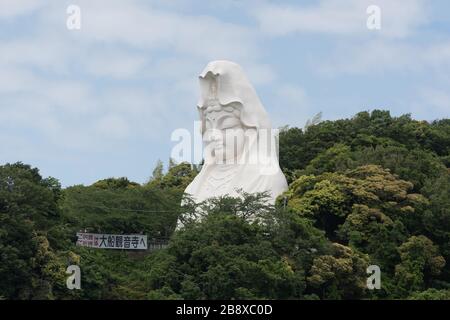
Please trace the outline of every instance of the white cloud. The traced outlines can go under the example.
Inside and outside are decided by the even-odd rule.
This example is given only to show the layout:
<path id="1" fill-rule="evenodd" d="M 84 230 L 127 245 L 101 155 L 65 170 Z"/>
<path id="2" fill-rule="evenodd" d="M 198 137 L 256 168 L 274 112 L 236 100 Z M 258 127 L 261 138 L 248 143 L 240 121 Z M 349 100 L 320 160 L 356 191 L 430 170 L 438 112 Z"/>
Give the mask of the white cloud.
<path id="1" fill-rule="evenodd" d="M 416 27 L 420 25 L 426 21 L 426 12 L 423 0 L 379 0 L 375 1 L 369 0 L 322 0 L 317 5 L 292 6 L 276 4 L 266 4 L 255 10 L 255 16 L 259 22 L 262 31 L 271 35 L 280 36 L 298 32 L 306 32 L 345 35 L 367 34 L 375 31 L 369 31 L 366 26 L 367 16 L 366 10 L 369 5 L 378 5 L 381 9 L 381 15 L 382 27 L 377 33 L 382 36 L 393 37 L 405 37 L 412 33 Z"/>
<path id="2" fill-rule="evenodd" d="M 78 38 L 81 41 L 129 46 L 133 48 L 152 49 L 171 49 L 183 54 L 187 54 L 207 59 L 217 59 L 221 58 L 240 59 L 250 56 L 254 57 L 257 52 L 254 40 L 256 34 L 249 28 L 235 24 L 221 21 L 214 17 L 201 15 L 188 15 L 154 8 L 154 6 L 142 4 L 144 2 L 128 1 L 98 0 L 96 1 L 78 1 L 82 14 L 82 23 Z"/>
<path id="3" fill-rule="evenodd" d="M 0 19 L 5 18 L 13 18 L 20 15 L 30 13 L 38 8 L 43 6 L 45 4 L 39 0 L 2 0 L 0 3 Z"/>
<path id="4" fill-rule="evenodd" d="M 120 140 L 131 139 L 143 135 L 151 140 L 161 140 L 161 134 L 170 130 L 170 126 L 186 126 L 186 113 L 196 116 L 195 106 L 198 74 L 209 59 L 236 59 L 240 61 L 252 61 L 251 67 L 259 82 L 266 83 L 274 77 L 269 67 L 257 65 L 258 45 L 251 29 L 236 24 L 225 22 L 210 16 L 181 14 L 173 10 L 162 10 L 141 1 L 80 1 L 76 2 L 81 8 L 81 30 L 69 31 L 65 24 L 67 3 L 46 1 L 26 1 L 22 3 L 7 1 L 12 5 L 2 13 L 11 17 L 35 11 L 33 19 L 33 32 L 22 33 L 14 39 L 0 42 L 0 92 L 2 96 L 0 103 L 0 121 L 15 127 L 16 132 L 34 130 L 43 137 L 41 142 L 49 148 L 54 147 L 88 151 L 101 150 Z M 163 50 L 171 53 L 166 56 L 160 54 Z M 36 12 L 39 7 L 45 8 Z"/>
<path id="5" fill-rule="evenodd" d="M 149 63 L 148 59 L 141 54 L 136 54 L 122 50 L 116 50 L 112 48 L 108 50 L 97 50 L 83 60 L 87 72 L 93 75 L 102 77 L 122 79 L 131 78 L 139 75 L 144 67 Z"/>
<path id="6" fill-rule="evenodd" d="M 316 57 L 312 63 L 317 71 L 328 76 L 335 76 L 345 74 L 381 74 L 387 72 L 416 72 L 414 73 L 425 72 L 429 74 L 450 73 L 450 40 L 436 42 L 431 40 L 426 43 L 420 43 L 402 42 L 385 39 L 378 39 L 376 40 L 370 40 L 357 43 L 347 43 L 336 47 L 334 51 L 324 56 Z"/>
<path id="7" fill-rule="evenodd" d="M 333 75 L 345 73 L 353 74 L 372 73 L 376 73 L 383 72 L 387 70 L 410 70 L 422 67 L 418 62 L 417 53 L 410 44 L 405 44 L 396 42 L 381 40 L 371 40 L 356 44 L 348 44 L 337 47 L 334 52 L 321 59 L 317 59 L 315 62 L 318 71 L 328 75 Z"/>

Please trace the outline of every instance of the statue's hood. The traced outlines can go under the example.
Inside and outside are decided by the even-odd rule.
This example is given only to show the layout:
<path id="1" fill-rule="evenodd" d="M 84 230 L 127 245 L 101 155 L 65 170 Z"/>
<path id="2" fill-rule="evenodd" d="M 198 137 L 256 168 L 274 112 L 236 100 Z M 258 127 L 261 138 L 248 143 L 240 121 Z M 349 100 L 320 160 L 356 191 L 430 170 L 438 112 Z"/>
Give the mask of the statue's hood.
<path id="1" fill-rule="evenodd" d="M 226 105 L 233 102 L 238 102 L 242 105 L 241 116 L 242 122 L 248 127 L 254 127 L 260 129 L 271 129 L 270 121 L 264 107 L 258 97 L 255 90 L 239 65 L 233 62 L 224 60 L 217 60 L 209 63 L 199 76 L 200 86 L 200 97 L 197 105 L 199 109 L 202 122 L 203 122 L 203 112 L 208 97 L 210 85 L 207 75 L 209 72 L 217 78 L 217 97 L 221 105 Z"/>

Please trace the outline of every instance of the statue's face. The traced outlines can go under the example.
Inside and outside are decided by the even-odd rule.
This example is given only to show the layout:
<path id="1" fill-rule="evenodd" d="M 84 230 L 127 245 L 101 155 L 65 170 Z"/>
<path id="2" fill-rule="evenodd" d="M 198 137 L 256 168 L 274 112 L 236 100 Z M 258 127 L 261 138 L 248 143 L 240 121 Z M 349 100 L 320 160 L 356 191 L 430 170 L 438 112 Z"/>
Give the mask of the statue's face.
<path id="1" fill-rule="evenodd" d="M 203 137 L 205 144 L 206 158 L 211 157 L 207 160 L 212 160 L 216 163 L 236 163 L 244 148 L 244 138 L 245 140 L 244 128 L 240 119 L 240 112 L 239 108 L 228 107 L 224 108 L 216 108 L 217 110 L 206 112 L 205 121 L 206 130 Z M 216 103 L 216 107 L 218 102 L 210 101 L 211 104 Z"/>

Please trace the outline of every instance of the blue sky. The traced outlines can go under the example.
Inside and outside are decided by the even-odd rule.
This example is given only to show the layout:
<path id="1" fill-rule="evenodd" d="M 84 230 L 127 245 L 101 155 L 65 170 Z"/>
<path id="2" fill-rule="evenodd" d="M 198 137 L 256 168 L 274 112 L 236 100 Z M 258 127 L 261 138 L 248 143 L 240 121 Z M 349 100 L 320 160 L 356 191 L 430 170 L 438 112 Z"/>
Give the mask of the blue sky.
<path id="1" fill-rule="evenodd" d="M 389 109 L 394 116 L 409 112 L 417 119 L 430 120 L 450 117 L 450 2 L 442 0 L 370 0 L 286 1 L 247 0 L 195 1 L 183 0 L 131 1 L 109 0 L 0 0 L 0 163 L 21 161 L 38 167 L 43 175 L 57 177 L 63 185 L 89 184 L 103 178 L 124 176 L 141 183 L 148 179 L 158 159 L 166 162 L 175 143 L 170 140 L 171 133 L 180 127 L 193 131 L 196 116 L 197 76 L 209 61 L 219 59 L 233 60 L 241 65 L 254 85 L 273 122 L 274 127 L 286 125 L 303 127 L 306 121 L 321 110 L 324 120 L 350 117 L 359 111 L 380 108 Z M 81 30 L 68 30 L 66 26 L 67 8 L 71 3 L 81 8 Z M 381 8 L 381 30 L 368 30 L 366 7 L 374 4 Z"/>

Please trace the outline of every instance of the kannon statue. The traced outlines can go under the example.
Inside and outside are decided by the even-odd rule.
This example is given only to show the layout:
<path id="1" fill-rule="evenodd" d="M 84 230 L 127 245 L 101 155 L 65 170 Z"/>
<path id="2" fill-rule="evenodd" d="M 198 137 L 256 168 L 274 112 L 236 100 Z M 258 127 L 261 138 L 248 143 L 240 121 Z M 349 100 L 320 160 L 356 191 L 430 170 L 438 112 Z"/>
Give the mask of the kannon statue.
<path id="1" fill-rule="evenodd" d="M 200 172 L 184 192 L 190 195 L 197 203 L 209 198 L 223 195 L 236 196 L 239 189 L 249 193 L 262 192 L 267 192 L 271 203 L 275 202 L 276 197 L 287 189 L 287 183 L 285 177 L 279 167 L 277 137 L 272 128 L 267 114 L 253 87 L 238 64 L 228 61 L 214 61 L 209 63 L 200 75 L 200 98 L 197 106 L 201 122 L 201 130 L 204 147 L 204 163 Z"/>

